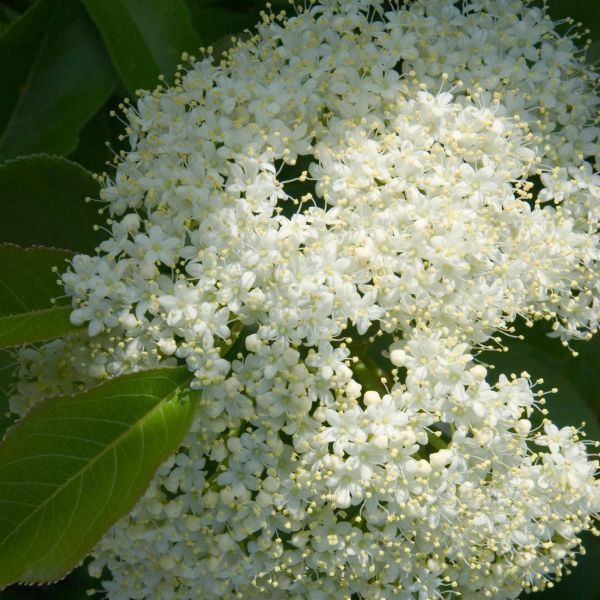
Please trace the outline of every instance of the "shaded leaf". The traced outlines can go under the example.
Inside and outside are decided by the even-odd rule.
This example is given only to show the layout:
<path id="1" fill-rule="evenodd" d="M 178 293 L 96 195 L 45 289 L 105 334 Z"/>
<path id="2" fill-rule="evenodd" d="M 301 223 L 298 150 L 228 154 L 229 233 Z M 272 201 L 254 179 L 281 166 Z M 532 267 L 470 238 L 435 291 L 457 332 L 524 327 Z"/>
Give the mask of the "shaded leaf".
<path id="1" fill-rule="evenodd" d="M 71 306 L 66 306 L 39 310 L 0 317 L 0 348 L 14 347 L 52 339 L 63 336 L 77 328 L 70 322 Z"/>
<path id="2" fill-rule="evenodd" d="M 124 84 L 132 94 L 139 88 L 152 89 L 158 82 L 158 76 L 162 74 L 171 79 L 183 51 L 194 53 L 200 44 L 200 39 L 192 27 L 189 13 L 183 0 L 81 0 L 100 31 L 114 65 Z"/>
<path id="3" fill-rule="evenodd" d="M 186 0 L 192 16 L 194 26 L 202 38 L 204 44 L 215 44 L 218 40 L 218 45 L 225 49 L 228 45 L 228 39 L 232 36 L 240 37 L 239 34 L 246 29 L 253 29 L 260 19 L 260 12 L 265 9 L 266 2 L 262 0 Z M 271 3 L 273 11 L 289 9 L 289 4 L 284 0 L 273 0 Z"/>
<path id="4" fill-rule="evenodd" d="M 51 270 L 56 266 L 64 270 L 66 260 L 72 256 L 72 251 L 39 247 L 26 249 L 10 244 L 0 244 L 0 316 L 2 316 L 50 307 L 52 300 L 64 294 L 62 287 L 57 284 L 58 275 Z"/>
<path id="5" fill-rule="evenodd" d="M 191 374 L 184 367 L 159 369 L 122 376 L 92 389 L 73 396 L 51 399 L 41 403 L 11 429 L 0 446 L 0 587 L 18 581 L 30 583 L 52 581 L 61 577 L 77 564 L 115 521 L 131 510 L 162 462 L 176 450 L 190 427 L 195 407 L 194 393 L 188 390 Z"/>
<path id="6" fill-rule="evenodd" d="M 578 565 L 574 567 L 572 573 L 565 577 L 552 588 L 545 590 L 541 593 L 530 596 L 523 595 L 523 597 L 538 600 L 600 600 L 600 571 L 597 566 L 600 562 L 600 538 L 595 536 L 588 532 L 584 532 L 581 537 L 586 551 L 584 555 L 577 558 Z"/>
<path id="7" fill-rule="evenodd" d="M 12 384 L 14 379 L 16 367 L 16 362 L 9 350 L 0 350 L 0 438 L 6 430 L 13 422 L 16 417 L 9 410 L 9 404 L 8 400 Z"/>
<path id="8" fill-rule="evenodd" d="M 594 0 L 547 0 L 549 12 L 553 20 L 565 19 L 570 16 L 575 22 L 579 22 L 580 29 L 589 29 L 591 38 L 594 39 L 600 39 L 600 3 Z M 566 24 L 558 29 L 562 33 L 569 29 L 570 25 Z"/>
<path id="9" fill-rule="evenodd" d="M 62 289 L 57 283 L 57 277 L 52 271 L 52 267 L 64 261 L 71 253 L 67 251 L 45 248 L 25 249 L 3 243 L 0 247 L 0 348 L 13 347 L 59 337 L 75 329 L 69 319 L 72 308 L 68 306 L 53 308 L 51 301 L 62 293 Z"/>
<path id="10" fill-rule="evenodd" d="M 5 4 L 0 4 L 0 32 L 4 31 L 10 24 L 12 22 L 20 16 L 19 13 L 9 6 L 3 5 Z"/>
<path id="11" fill-rule="evenodd" d="M 85 203 L 85 198 L 98 196 L 99 186 L 90 173 L 77 164 L 60 157 L 41 155 L 34 155 L 13 160 L 0 165 L 0 208 L 2 215 L 0 222 L 0 240 L 26 246 L 37 244 L 51 246 L 92 253 L 97 245 L 106 236 L 101 232 L 92 230 L 99 219 L 96 206 Z"/>
<path id="12" fill-rule="evenodd" d="M 79 143 L 75 151 L 69 155 L 69 159 L 84 167 L 92 172 L 99 173 L 107 170 L 107 163 L 113 164 L 114 157 L 121 150 L 128 150 L 128 145 L 118 138 L 123 132 L 122 122 L 110 116 L 111 111 L 117 111 L 119 102 L 113 95 L 104 106 L 83 128 L 79 134 Z"/>
<path id="13" fill-rule="evenodd" d="M 587 63 L 592 65 L 596 65 L 600 63 L 600 40 L 595 40 L 590 46 L 586 54 L 586 59 Z"/>
<path id="14" fill-rule="evenodd" d="M 0 97 L 0 132 L 3 131 L 12 113 L 27 80 L 28 75 L 33 65 L 50 16 L 52 12 L 52 0 L 39 0 L 21 16 L 10 23 L 0 37 L 0 71 L 3 79 Z"/>
<path id="15" fill-rule="evenodd" d="M 0 160 L 36 152 L 68 154 L 77 146 L 77 133 L 105 102 L 116 83 L 115 74 L 99 34 L 78 0 L 40 0 L 5 32 L 0 39 L 0 65 L 8 80 L 5 85 L 8 96 L 4 108 L 10 116 L 0 139 Z M 24 57 L 16 59 L 22 53 Z"/>
<path id="16" fill-rule="evenodd" d="M 87 571 L 87 560 L 84 563 L 69 574 L 66 578 L 51 585 L 46 586 L 12 585 L 2 592 L 1 596 L 2 600 L 88 600 L 95 598 L 87 592 L 98 588 L 98 580 L 91 577 Z"/>
<path id="17" fill-rule="evenodd" d="M 590 405 L 595 410 L 597 417 L 600 415 L 600 335 L 596 335 L 592 340 L 582 345 L 579 349 L 579 357 L 569 363 L 566 373 L 571 381 L 575 381 Z"/>
<path id="18" fill-rule="evenodd" d="M 193 16 L 194 26 L 201 36 L 205 44 L 212 44 L 222 38 L 238 35 L 241 31 L 254 27 L 258 21 L 260 10 L 264 8 L 264 3 L 256 0 L 252 0 L 243 3 L 243 6 L 229 2 L 224 3 L 217 0 L 204 0 L 200 2 L 188 0 L 188 5 Z"/>
<path id="19" fill-rule="evenodd" d="M 10 244 L 0 244 L 0 323 L 3 316 L 51 307 L 51 300 L 63 294 L 63 288 L 57 284 L 57 276 L 52 270 L 53 266 L 62 266 L 65 260 L 72 255 L 71 251 L 40 247 L 24 249 Z M 9 414 L 8 400 L 10 388 L 13 382 L 17 363 L 9 350 L 0 350 L 0 436 L 14 420 L 15 416 Z M 7 334 L 0 324 L 0 340 Z M 45 321 L 42 326 L 47 327 Z M 63 303 L 68 300 L 63 298 Z M 71 329 L 71 325 L 65 324 Z"/>
<path id="20" fill-rule="evenodd" d="M 588 391 L 582 381 L 575 377 L 570 376 L 580 357 L 574 358 L 567 349 L 563 348 L 559 340 L 547 337 L 543 325 L 538 324 L 531 330 L 520 324 L 516 332 L 525 336 L 525 340 L 508 340 L 503 342 L 510 348 L 507 353 L 485 352 L 478 358 L 497 367 L 490 374 L 490 380 L 496 379 L 500 373 L 520 375 L 522 371 L 527 371 L 534 382 L 541 377 L 545 382 L 538 387 L 546 391 L 556 387 L 559 392 L 545 396 L 549 413 L 548 417 L 559 426 L 572 425 L 578 427 L 582 421 L 586 423 L 585 432 L 590 439 L 600 439 L 600 425 L 597 414 L 590 405 Z"/>

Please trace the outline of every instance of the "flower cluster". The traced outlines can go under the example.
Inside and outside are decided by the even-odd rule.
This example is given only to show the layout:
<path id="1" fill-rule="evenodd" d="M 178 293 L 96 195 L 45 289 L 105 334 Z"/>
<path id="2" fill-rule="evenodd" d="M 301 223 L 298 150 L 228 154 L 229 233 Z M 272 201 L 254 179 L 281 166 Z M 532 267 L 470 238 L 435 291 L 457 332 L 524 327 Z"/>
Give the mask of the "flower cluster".
<path id="1" fill-rule="evenodd" d="M 520 0 L 469 0 L 460 9 L 447 0 L 414 0 L 406 4 L 376 0 L 326 0 L 297 9 L 294 17 L 265 13 L 254 37 L 239 41 L 220 61 L 188 57 L 173 86 L 141 94 L 136 104 L 125 106 L 131 150 L 123 154 L 113 178 L 103 178 L 111 234 L 95 256 L 77 255 L 62 280 L 73 301 L 72 321 L 88 329 L 21 353 L 21 378 L 10 406 L 21 415 L 41 396 L 67 392 L 124 373 L 159 365 L 186 364 L 203 396 L 195 423 L 181 450 L 164 465 L 135 510 L 96 547 L 93 574 L 108 566 L 113 578 L 103 584 L 110 600 L 212 598 L 382 599 L 510 598 L 551 585 L 575 559 L 581 530 L 592 528 L 600 507 L 597 468 L 575 428 L 558 429 L 545 417 L 543 394 L 527 376 L 491 380 L 476 354 L 512 331 L 515 319 L 546 320 L 563 341 L 588 338 L 597 330 L 600 311 L 598 224 L 600 216 L 599 129 L 594 123 L 598 105 L 594 72 L 586 67 L 570 33 L 561 37 L 545 12 Z"/>

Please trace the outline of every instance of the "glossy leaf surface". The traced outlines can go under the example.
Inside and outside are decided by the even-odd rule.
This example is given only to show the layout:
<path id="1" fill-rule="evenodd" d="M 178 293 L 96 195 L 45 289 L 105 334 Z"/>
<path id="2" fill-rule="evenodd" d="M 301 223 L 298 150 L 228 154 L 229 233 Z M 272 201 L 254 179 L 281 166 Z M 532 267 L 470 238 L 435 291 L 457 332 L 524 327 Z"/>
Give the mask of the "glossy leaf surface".
<path id="1" fill-rule="evenodd" d="M 158 84 L 158 75 L 163 74 L 170 80 L 184 50 L 194 54 L 200 45 L 200 39 L 192 27 L 187 7 L 182 0 L 82 0 L 91 17 L 100 31 L 113 63 L 123 82 L 132 95 L 139 88 L 152 89 Z"/>
<path id="2" fill-rule="evenodd" d="M 65 270 L 67 260 L 73 255 L 70 251 L 46 247 L 24 248 L 10 244 L 0 244 L 0 317 L 8 315 L 26 312 L 51 307 L 51 300 L 64 294 L 64 290 L 57 283 L 59 275 L 53 271 L 54 266 L 59 270 Z M 58 301 L 64 303 L 68 299 L 64 298 Z"/>
<path id="3" fill-rule="evenodd" d="M 92 22 L 78 0 L 48 0 L 51 7 L 47 9 L 34 5 L 31 9 L 42 13 L 41 17 L 30 18 L 27 12 L 0 38 L 0 63 L 8 74 L 7 92 L 10 97 L 6 104 L 13 107 L 0 138 L 0 160 L 31 153 L 44 152 L 66 155 L 77 147 L 78 132 L 104 103 L 115 87 L 116 77 L 101 39 Z M 30 22 L 38 28 L 40 20 L 45 21 L 43 31 L 36 35 L 29 31 Z M 28 60 L 14 59 L 21 46 Z M 10 39 L 4 40 L 16 27 L 18 35 L 14 31 Z"/>
<path id="4" fill-rule="evenodd" d="M 105 238 L 105 233 L 92 229 L 101 220 L 97 213 L 97 205 L 85 202 L 85 197 L 98 197 L 99 186 L 90 173 L 79 165 L 61 157 L 42 155 L 33 155 L 6 162 L 0 166 L 0 209 L 2 213 L 0 220 L 0 240 L 26 246 L 36 244 L 92 253 L 99 242 Z"/>
<path id="5" fill-rule="evenodd" d="M 31 583 L 55 581 L 77 565 L 112 524 L 131 509 L 160 465 L 180 444 L 190 426 L 195 406 L 192 392 L 188 391 L 189 373 L 186 368 L 165 368 L 126 375 L 76 395 L 44 401 L 10 429 L 0 447 L 0 588 L 16 581 Z"/>

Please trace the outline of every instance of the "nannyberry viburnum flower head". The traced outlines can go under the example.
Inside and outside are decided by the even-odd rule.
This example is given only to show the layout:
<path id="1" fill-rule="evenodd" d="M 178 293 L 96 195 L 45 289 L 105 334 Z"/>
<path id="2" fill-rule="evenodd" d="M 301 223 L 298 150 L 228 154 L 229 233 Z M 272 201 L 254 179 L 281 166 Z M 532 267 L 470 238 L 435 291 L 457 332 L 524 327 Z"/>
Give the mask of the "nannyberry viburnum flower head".
<path id="1" fill-rule="evenodd" d="M 76 256 L 62 281 L 75 306 L 71 319 L 88 330 L 21 353 L 22 377 L 11 407 L 22 414 L 39 397 L 155 365 L 187 364 L 202 395 L 198 415 L 182 449 L 163 466 L 140 503 L 97 547 L 91 568 L 98 576 L 106 565 L 113 575 L 104 585 L 109 598 L 395 598 L 516 598 L 522 590 L 539 591 L 568 569 L 578 551 L 580 531 L 591 528 L 600 508 L 597 465 L 575 428 L 557 429 L 545 416 L 544 395 L 527 376 L 493 378 L 475 356 L 496 343 L 517 318 L 546 321 L 565 344 L 597 331 L 600 302 L 598 259 L 599 184 L 596 74 L 584 65 L 573 34 L 562 37 L 545 11 L 520 0 L 469 0 L 459 8 L 447 0 L 414 0 L 404 4 L 374 0 L 326 0 L 298 8 L 291 18 L 266 12 L 254 36 L 239 42 L 217 62 L 208 51 L 199 62 L 190 56 L 172 86 L 145 93 L 125 109 L 130 150 L 122 155 L 114 176 L 102 178 L 111 234 L 95 256 Z"/>

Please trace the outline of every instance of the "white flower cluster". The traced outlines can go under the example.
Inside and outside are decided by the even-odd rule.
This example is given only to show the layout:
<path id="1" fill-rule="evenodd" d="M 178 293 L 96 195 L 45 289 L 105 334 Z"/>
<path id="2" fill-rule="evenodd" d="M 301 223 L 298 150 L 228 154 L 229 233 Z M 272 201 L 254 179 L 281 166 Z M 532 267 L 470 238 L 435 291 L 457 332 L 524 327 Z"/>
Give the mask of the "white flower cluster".
<path id="1" fill-rule="evenodd" d="M 298 9 L 295 17 L 266 14 L 252 39 L 238 42 L 218 65 L 210 55 L 181 71 L 172 87 L 142 94 L 136 105 L 126 107 L 131 151 L 124 153 L 113 178 L 105 179 L 102 197 L 109 205 L 111 236 L 94 256 L 76 256 L 62 280 L 75 305 L 71 320 L 88 330 L 21 353 L 22 377 L 11 407 L 22 414 L 41 396 L 70 391 L 120 373 L 185 362 L 203 396 L 195 423 L 180 452 L 165 464 L 132 514 L 114 527 L 96 549 L 92 573 L 108 567 L 113 578 L 103 583 L 110 600 L 226 598 L 365 599 L 510 598 L 551 585 L 575 560 L 582 530 L 591 528 L 600 508 L 597 466 L 574 428 L 557 429 L 548 419 L 534 425 L 545 400 L 526 376 L 491 383 L 475 354 L 512 331 L 515 319 L 546 320 L 564 343 L 596 332 L 600 313 L 598 223 L 600 216 L 596 75 L 585 66 L 571 35 L 560 36 L 545 11 L 518 0 L 470 0 L 458 8 L 448 0 L 414 0 L 405 5 L 377 0 L 326 0 Z"/>

